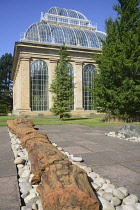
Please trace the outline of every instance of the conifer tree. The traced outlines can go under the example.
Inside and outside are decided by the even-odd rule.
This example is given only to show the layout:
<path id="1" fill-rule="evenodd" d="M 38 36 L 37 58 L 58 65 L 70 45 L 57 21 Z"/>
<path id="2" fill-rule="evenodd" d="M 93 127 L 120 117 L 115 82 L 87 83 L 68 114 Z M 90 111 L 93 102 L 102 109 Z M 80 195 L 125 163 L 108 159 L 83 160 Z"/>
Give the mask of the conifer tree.
<path id="1" fill-rule="evenodd" d="M 106 22 L 106 29 L 107 35 L 106 39 L 103 43 L 102 54 L 101 54 L 94 58 L 97 62 L 99 67 L 99 72 L 96 76 L 94 84 L 95 84 L 94 88 L 92 91 L 94 94 L 94 104 L 99 111 L 108 113 L 114 115 L 127 121 L 140 120 L 140 0 L 118 0 L 118 4 L 113 7 L 117 12 L 117 17 L 114 21 L 111 17 Z"/>
<path id="2" fill-rule="evenodd" d="M 12 63 L 13 59 L 12 58 L 12 54 L 10 53 L 5 53 L 7 54 L 3 55 L 2 56 L 0 59 L 0 113 L 5 113 L 5 114 L 9 111 L 11 111 L 12 107 L 12 82 L 11 78 L 12 68 Z"/>
<path id="3" fill-rule="evenodd" d="M 60 48 L 59 53 L 60 58 L 55 69 L 54 78 L 51 84 L 50 88 L 50 92 L 51 92 L 54 94 L 53 99 L 53 106 L 51 109 L 54 115 L 59 116 L 61 120 L 62 119 L 65 117 L 70 117 L 70 113 L 71 107 L 73 103 L 73 89 L 74 91 L 73 77 L 70 72 L 70 67 L 68 64 L 70 60 L 70 58 L 66 47 L 64 43 Z"/>

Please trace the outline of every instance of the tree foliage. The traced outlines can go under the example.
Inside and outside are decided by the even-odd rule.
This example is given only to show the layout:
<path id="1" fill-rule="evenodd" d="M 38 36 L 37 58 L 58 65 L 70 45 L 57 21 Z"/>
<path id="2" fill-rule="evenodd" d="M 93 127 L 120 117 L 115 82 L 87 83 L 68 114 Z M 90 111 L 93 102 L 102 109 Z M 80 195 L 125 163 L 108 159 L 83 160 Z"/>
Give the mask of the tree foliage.
<path id="1" fill-rule="evenodd" d="M 53 96 L 53 106 L 51 109 L 55 116 L 56 115 L 60 116 L 60 119 L 62 119 L 65 117 L 69 117 L 70 115 L 69 113 L 71 109 L 71 107 L 73 103 L 73 92 L 74 86 L 72 76 L 70 73 L 70 67 L 68 64 L 70 60 L 69 55 L 66 47 L 64 43 L 60 48 L 59 53 L 60 58 L 55 69 L 54 78 L 51 84 L 50 89 L 50 93 L 51 91 L 54 95 Z"/>
<path id="2" fill-rule="evenodd" d="M 12 54 L 5 53 L 7 54 L 3 55 L 2 56 L 0 59 L 0 113 L 6 113 L 12 109 L 12 83 L 11 79 L 12 65 Z"/>
<path id="3" fill-rule="evenodd" d="M 106 39 L 103 43 L 102 53 L 94 58 L 97 62 L 99 67 L 99 73 L 97 76 L 96 74 L 94 90 L 92 90 L 94 94 L 94 104 L 99 111 L 108 113 L 129 121 L 130 120 L 136 120 L 140 119 L 140 0 L 118 0 L 118 4 L 113 7 L 117 13 L 117 18 L 114 20 L 110 18 L 106 20 L 106 29 L 107 35 Z"/>

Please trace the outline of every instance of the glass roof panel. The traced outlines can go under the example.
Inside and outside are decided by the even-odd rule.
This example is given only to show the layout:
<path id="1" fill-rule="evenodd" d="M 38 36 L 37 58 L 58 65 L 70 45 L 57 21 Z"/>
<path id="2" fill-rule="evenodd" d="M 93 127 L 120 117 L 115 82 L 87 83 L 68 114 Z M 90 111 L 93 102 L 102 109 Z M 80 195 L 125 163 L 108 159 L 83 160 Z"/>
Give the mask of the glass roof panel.
<path id="1" fill-rule="evenodd" d="M 30 26 L 27 30 L 25 34 L 25 39 L 29 41 L 33 41 L 33 40 L 37 42 L 39 41 L 38 33 L 37 24 L 34 24 Z"/>
<path id="2" fill-rule="evenodd" d="M 83 30 L 75 29 L 74 30 L 76 35 L 77 41 L 77 46 L 81 46 L 88 47 L 88 41 L 86 36 Z"/>
<path id="3" fill-rule="evenodd" d="M 75 34 L 73 29 L 68 27 L 62 27 L 63 32 L 65 37 L 65 41 L 66 45 L 76 45 L 77 41 L 76 40 L 76 34 Z"/>
<path id="4" fill-rule="evenodd" d="M 82 19 L 87 20 L 87 18 L 81 13 L 77 11 L 68 9 L 60 8 L 57 7 L 53 7 L 49 9 L 48 13 L 62 16 L 65 16 L 73 18 Z"/>
<path id="5" fill-rule="evenodd" d="M 98 31 L 91 30 L 87 30 L 79 29 L 75 27 L 70 27 L 59 25 L 52 24 L 44 22 L 39 22 L 30 26 L 27 30 L 24 37 L 24 40 L 36 42 L 51 43 L 61 44 L 65 41 L 66 45 L 82 47 L 86 47 L 90 48 L 101 49 L 102 45 L 101 39 L 102 40 L 103 38 L 103 41 L 106 37 L 105 33 Z"/>
<path id="6" fill-rule="evenodd" d="M 86 30 L 85 31 L 88 41 L 89 47 L 94 48 L 101 48 L 99 46 L 99 42 L 98 37 L 97 37 L 95 32 L 93 33 L 92 31 Z"/>
<path id="7" fill-rule="evenodd" d="M 52 42 L 52 36 L 50 28 L 48 24 L 44 24 L 43 22 L 39 23 L 38 22 L 38 27 L 39 31 L 38 31 L 40 38 L 40 42 L 45 42 L 43 43 Z"/>
<path id="8" fill-rule="evenodd" d="M 65 38 L 63 34 L 62 29 L 60 26 L 54 25 L 50 25 L 51 32 L 52 36 L 52 42 L 55 43 L 62 44 L 65 40 Z"/>

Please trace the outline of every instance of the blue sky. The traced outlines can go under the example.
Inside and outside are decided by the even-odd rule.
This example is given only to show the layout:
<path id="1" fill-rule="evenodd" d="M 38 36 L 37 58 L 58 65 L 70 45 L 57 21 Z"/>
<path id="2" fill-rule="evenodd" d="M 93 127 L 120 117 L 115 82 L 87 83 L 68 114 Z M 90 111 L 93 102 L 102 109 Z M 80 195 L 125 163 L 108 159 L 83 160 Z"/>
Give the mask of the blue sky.
<path id="1" fill-rule="evenodd" d="M 11 53 L 13 54 L 15 42 L 20 40 L 20 34 L 26 31 L 29 26 L 34 23 L 40 21 L 40 18 L 41 12 L 46 13 L 47 13 L 50 8 L 55 6 L 63 8 L 76 10 L 80 12 L 86 16 L 89 21 L 97 23 L 98 30 L 106 32 L 105 31 L 104 27 L 105 27 L 104 21 L 109 17 L 115 18 L 117 14 L 116 13 L 113 9 L 112 6 L 117 3 L 117 0 L 68 0 L 70 1 L 64 0 L 0 0 L 0 58 L 3 54 L 7 53 Z"/>

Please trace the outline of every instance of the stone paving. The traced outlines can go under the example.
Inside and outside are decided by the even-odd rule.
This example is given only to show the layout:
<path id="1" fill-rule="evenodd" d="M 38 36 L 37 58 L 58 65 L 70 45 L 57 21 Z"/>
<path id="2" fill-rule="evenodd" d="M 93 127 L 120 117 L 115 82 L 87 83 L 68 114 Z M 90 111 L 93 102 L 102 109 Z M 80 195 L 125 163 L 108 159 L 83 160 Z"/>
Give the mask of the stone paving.
<path id="1" fill-rule="evenodd" d="M 55 143 L 66 151 L 76 156 L 80 156 L 84 159 L 84 163 L 89 166 L 97 173 L 104 178 L 110 179 L 117 187 L 124 186 L 132 193 L 138 196 L 140 201 L 140 143 L 127 141 L 112 137 L 105 136 L 105 133 L 118 130 L 121 127 L 91 127 L 79 125 L 42 125 L 38 126 L 34 126 L 41 131 L 47 134 L 50 140 Z M 11 148 L 9 135 L 7 131 L 7 127 L 3 126 L 5 127 L 0 127 L 0 193 L 0 210 L 20 210 L 20 199 L 18 186 L 17 181 L 17 173 L 16 168 L 14 164 L 14 157 Z"/>
<path id="2" fill-rule="evenodd" d="M 89 166 L 97 173 L 101 176 L 105 178 L 110 179 L 117 187 L 124 186 L 128 189 L 130 193 L 137 195 L 140 201 L 140 142 L 132 142 L 123 140 L 113 137 L 106 136 L 105 133 L 113 131 L 117 131 L 121 127 L 93 127 L 78 125 L 42 125 L 40 126 L 35 126 L 41 131 L 47 134 L 50 140 L 50 141 L 54 142 L 61 147 L 66 151 L 76 156 L 80 156 L 84 159 L 84 163 Z"/>
<path id="3" fill-rule="evenodd" d="M 20 210 L 20 201 L 19 190 L 17 180 L 17 174 L 16 167 L 14 163 L 14 158 L 10 143 L 9 134 L 7 130 L 7 127 L 3 126 L 5 127 L 0 127 L 0 210 Z"/>

